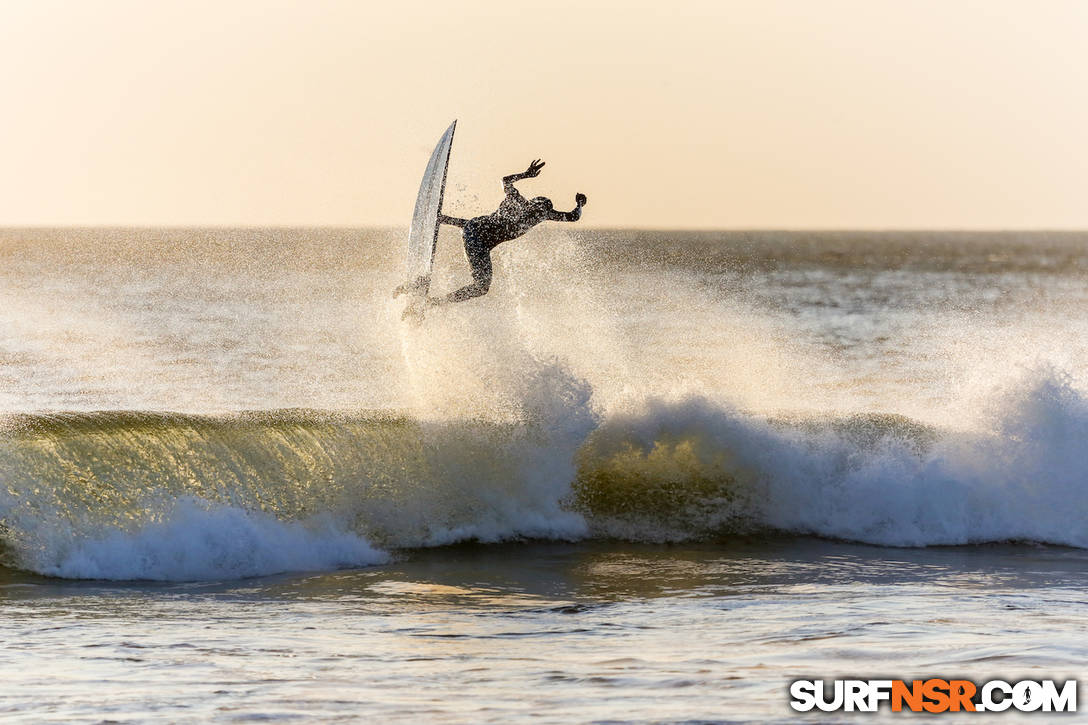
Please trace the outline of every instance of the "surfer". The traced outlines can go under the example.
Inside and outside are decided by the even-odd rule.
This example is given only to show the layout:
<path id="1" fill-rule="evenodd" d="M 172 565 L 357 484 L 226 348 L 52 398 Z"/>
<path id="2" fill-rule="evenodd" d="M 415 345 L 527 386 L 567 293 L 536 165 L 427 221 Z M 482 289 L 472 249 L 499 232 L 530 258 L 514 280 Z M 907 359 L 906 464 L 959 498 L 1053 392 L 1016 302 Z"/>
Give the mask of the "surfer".
<path id="1" fill-rule="evenodd" d="M 514 186 L 517 181 L 538 176 L 545 163 L 535 159 L 525 172 L 509 175 L 503 178 L 505 198 L 494 213 L 466 220 L 439 214 L 438 223 L 462 228 L 465 249 L 474 282 L 440 298 L 428 298 L 428 304 L 432 306 L 463 301 L 485 295 L 489 290 L 492 279 L 491 250 L 502 243 L 518 238 L 543 221 L 575 222 L 580 219 L 582 207 L 587 204 L 587 197 L 580 192 L 575 195 L 576 208 L 568 212 L 556 211 L 551 200 L 542 196 L 527 201 Z"/>

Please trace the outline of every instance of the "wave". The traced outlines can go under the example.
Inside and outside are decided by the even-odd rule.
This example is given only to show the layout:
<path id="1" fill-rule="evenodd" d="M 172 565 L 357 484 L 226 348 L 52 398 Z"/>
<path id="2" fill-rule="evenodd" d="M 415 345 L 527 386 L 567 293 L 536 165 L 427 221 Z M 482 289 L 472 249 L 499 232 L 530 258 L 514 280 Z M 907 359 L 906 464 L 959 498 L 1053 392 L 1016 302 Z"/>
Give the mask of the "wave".
<path id="1" fill-rule="evenodd" d="M 501 423 L 474 421 L 424 421 L 388 413 L 343 415 L 297 410 L 218 416 L 133 412 L 72 413 L 7 417 L 0 440 L 0 530 L 2 564 L 46 574 L 88 578 L 208 579 L 242 571 L 249 575 L 375 563 L 375 550 L 440 545 L 469 539 L 487 542 L 520 537 L 574 539 L 585 535 L 584 519 L 559 504 L 574 471 L 570 455 L 554 457 L 564 438 L 543 423 Z M 200 551 L 219 562 L 204 569 L 193 563 Z M 292 547 L 310 552 L 304 556 L 283 554 Z"/>
<path id="2" fill-rule="evenodd" d="M 1088 548 L 1088 403 L 1063 372 L 1042 368 L 994 398 L 978 430 L 955 432 L 921 424 L 898 415 L 854 415 L 838 418 L 760 420 L 728 407 L 693 398 L 680 403 L 653 402 L 637 414 L 605 422 L 579 452 L 580 468 L 573 495 L 576 505 L 589 513 L 598 534 L 657 540 L 701 538 L 758 530 L 807 534 L 888 546 L 954 545 L 1018 540 Z"/>
<path id="3" fill-rule="evenodd" d="M 882 545 L 923 546 L 1022 540 L 1088 548 L 1088 401 L 1063 372 L 1042 367 L 991 399 L 984 420 L 971 431 L 949 431 L 891 414 L 763 418 L 709 398 L 647 399 L 633 409 L 604 416 L 586 414 L 588 392 L 573 383 L 550 391 L 561 399 L 544 417 L 505 421 L 427 420 L 382 411 L 349 415 L 297 410 L 215 416 L 125 412 L 8 416 L 0 429 L 0 549 L 4 564 L 49 575 L 78 578 L 187 580 L 224 578 L 381 563 L 394 550 L 472 540 L 618 538 L 654 541 L 703 540 L 761 531 L 814 535 Z"/>

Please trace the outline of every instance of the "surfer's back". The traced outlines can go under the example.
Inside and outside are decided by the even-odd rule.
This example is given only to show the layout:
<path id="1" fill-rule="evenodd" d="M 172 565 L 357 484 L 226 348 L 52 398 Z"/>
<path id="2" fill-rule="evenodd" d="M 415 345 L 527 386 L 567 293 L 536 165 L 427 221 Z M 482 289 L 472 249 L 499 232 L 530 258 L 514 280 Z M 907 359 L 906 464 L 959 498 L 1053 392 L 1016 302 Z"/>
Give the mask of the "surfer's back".
<path id="1" fill-rule="evenodd" d="M 490 249 L 499 244 L 519 237 L 538 224 L 547 219 L 552 203 L 541 196 L 542 201 L 535 199 L 531 201 L 527 200 L 517 191 L 508 194 L 495 212 L 471 219 L 466 227 L 466 234 L 470 234 Z"/>

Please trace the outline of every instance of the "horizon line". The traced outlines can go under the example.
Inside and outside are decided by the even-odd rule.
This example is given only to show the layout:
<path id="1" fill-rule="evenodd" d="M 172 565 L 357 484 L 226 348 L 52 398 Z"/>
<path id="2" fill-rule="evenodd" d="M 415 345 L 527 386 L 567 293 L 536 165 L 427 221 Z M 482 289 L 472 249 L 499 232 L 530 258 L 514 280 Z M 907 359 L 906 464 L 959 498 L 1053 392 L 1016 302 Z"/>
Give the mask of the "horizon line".
<path id="1" fill-rule="evenodd" d="M 1088 233 L 1088 227 L 1002 227 L 964 226 L 934 227 L 860 226 L 855 227 L 841 226 L 784 226 L 780 227 L 738 226 L 704 227 L 660 226 L 579 226 L 572 231 L 597 232 L 684 232 L 693 233 L 740 232 L 842 233 L 847 232 L 892 233 L 930 232 L 957 233 Z M 33 223 L 29 224 L 0 224 L 0 230 L 151 230 L 155 229 L 174 230 L 256 230 L 260 229 L 301 230 L 331 229 L 348 230 L 384 230 L 407 229 L 409 225 L 393 224 L 296 224 L 291 223 L 261 224 L 177 224 L 173 223 L 157 224 L 106 223 L 86 224 L 81 223 L 61 224 Z"/>

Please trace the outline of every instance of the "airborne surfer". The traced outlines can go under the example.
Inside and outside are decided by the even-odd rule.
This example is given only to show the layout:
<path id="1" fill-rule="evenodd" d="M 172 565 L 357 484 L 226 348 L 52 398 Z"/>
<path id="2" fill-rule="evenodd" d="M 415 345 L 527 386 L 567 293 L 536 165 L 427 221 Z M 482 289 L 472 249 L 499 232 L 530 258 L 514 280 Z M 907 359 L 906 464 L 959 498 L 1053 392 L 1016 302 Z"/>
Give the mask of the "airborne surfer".
<path id="1" fill-rule="evenodd" d="M 491 252 L 498 244 L 518 238 L 543 221 L 575 222 L 580 219 L 582 207 L 587 204 L 587 197 L 580 192 L 575 195 L 576 207 L 568 212 L 556 211 L 551 200 L 542 196 L 527 200 L 513 185 L 519 181 L 538 176 L 545 163 L 535 159 L 524 172 L 512 174 L 502 178 L 506 196 L 496 211 L 488 215 L 475 217 L 469 220 L 438 214 L 439 223 L 462 228 L 465 250 L 474 282 L 442 297 L 427 299 L 427 305 L 432 306 L 463 301 L 485 295 L 489 290 L 493 274 L 492 269 Z M 402 287 L 398 292 L 407 291 Z"/>

